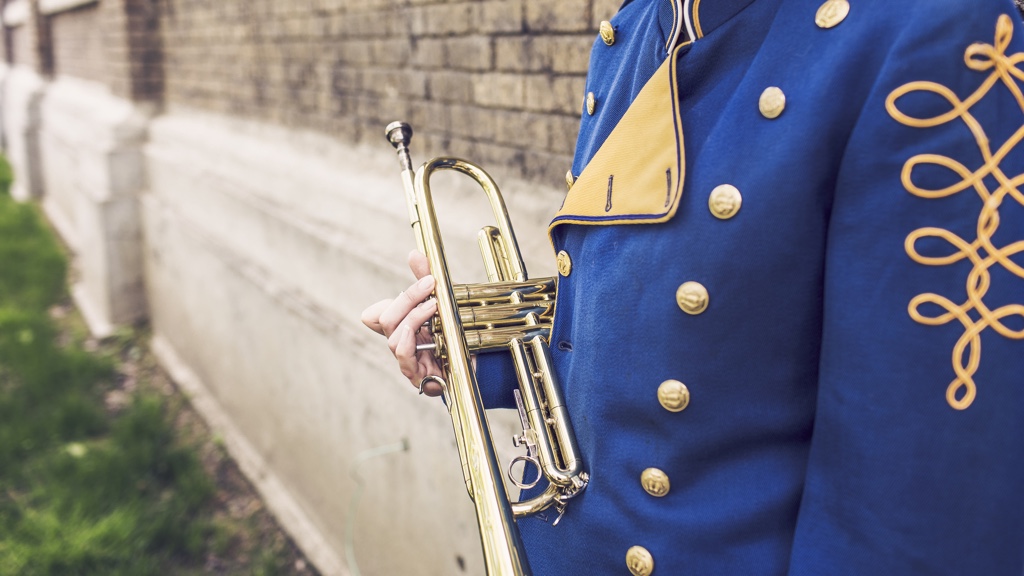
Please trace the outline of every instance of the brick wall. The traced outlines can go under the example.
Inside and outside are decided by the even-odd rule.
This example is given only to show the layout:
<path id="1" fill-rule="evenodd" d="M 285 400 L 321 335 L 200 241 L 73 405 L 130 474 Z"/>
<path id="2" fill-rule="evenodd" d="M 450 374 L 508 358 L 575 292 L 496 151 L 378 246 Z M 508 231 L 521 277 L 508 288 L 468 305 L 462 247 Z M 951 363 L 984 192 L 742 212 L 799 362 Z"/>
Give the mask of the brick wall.
<path id="1" fill-rule="evenodd" d="M 45 75 L 53 72 L 104 82 L 114 94 L 131 100 L 163 102 L 324 132 L 350 142 L 380 146 L 383 126 L 394 119 L 408 119 L 417 130 L 417 158 L 439 153 L 465 156 L 496 172 L 554 184 L 560 181 L 570 162 L 576 135 L 589 52 L 600 21 L 611 17 L 622 0 L 210 0 L 102 0 L 97 3 L 52 15 L 7 31 L 14 63 L 30 65 Z"/>
<path id="2" fill-rule="evenodd" d="M 114 94 L 123 98 L 132 98 L 132 85 L 128 36 L 128 22 L 125 7 L 126 0 L 101 0 L 98 9 L 98 14 L 102 39 L 103 54 L 105 69 L 105 82 Z"/>
<path id="3" fill-rule="evenodd" d="M 34 47 L 34 35 L 27 25 L 20 25 L 7 29 L 11 39 L 11 48 L 12 52 L 11 63 L 36 67 L 37 59 Z"/>
<path id="4" fill-rule="evenodd" d="M 579 118 L 589 51 L 600 21 L 611 17 L 622 0 L 363 0 L 309 0 L 284 2 L 276 0 L 165 0 L 162 18 L 167 104 L 182 105 L 327 132 L 345 140 L 382 146 L 383 127 L 394 119 L 408 119 L 417 130 L 417 157 L 442 152 L 464 156 L 499 172 L 552 183 L 560 182 L 571 160 Z"/>
<path id="5" fill-rule="evenodd" d="M 12 61 L 12 52 L 11 41 L 12 39 L 8 27 L 0 22 L 0 31 L 2 31 L 3 36 L 0 45 L 0 62 L 10 64 Z M 0 14 L 2 14 L 8 0 L 0 0 Z"/>
<path id="6" fill-rule="evenodd" d="M 99 9 L 96 4 L 83 7 L 54 15 L 50 19 L 52 35 L 54 60 L 54 74 L 65 75 L 97 81 L 106 81 L 105 59 L 103 52 L 103 37 L 99 17 Z"/>
<path id="7" fill-rule="evenodd" d="M 160 0 L 102 0 L 99 5 L 100 28 L 103 38 L 103 55 L 106 67 L 106 82 L 114 94 L 137 101 L 161 101 L 163 94 L 163 59 L 159 20 L 164 2 Z"/>
<path id="8" fill-rule="evenodd" d="M 28 22 L 13 28 L 5 27 L 4 49 L 11 51 L 8 61 L 28 66 L 45 76 L 66 75 L 102 82 L 120 97 L 137 101 L 161 101 L 163 94 L 163 50 L 160 30 L 161 0 L 104 0 L 49 14 L 38 14 L 35 1 L 30 0 L 30 17 Z"/>
<path id="9" fill-rule="evenodd" d="M 129 50 L 127 58 L 131 85 L 131 94 L 133 99 L 158 101 L 162 99 L 164 78 L 163 61 L 163 44 L 160 29 L 160 20 L 162 9 L 162 0 L 119 0 L 124 4 L 123 13 L 126 19 L 125 25 L 126 40 Z"/>

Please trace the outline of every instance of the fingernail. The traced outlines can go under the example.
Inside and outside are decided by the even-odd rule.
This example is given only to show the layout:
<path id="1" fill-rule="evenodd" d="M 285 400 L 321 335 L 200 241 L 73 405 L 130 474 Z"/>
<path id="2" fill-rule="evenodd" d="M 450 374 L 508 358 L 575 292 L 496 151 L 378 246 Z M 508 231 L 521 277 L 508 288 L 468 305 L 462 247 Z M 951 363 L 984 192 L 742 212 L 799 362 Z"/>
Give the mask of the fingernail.
<path id="1" fill-rule="evenodd" d="M 431 275 L 427 275 L 420 279 L 417 284 L 417 288 L 425 289 L 429 287 L 433 284 L 434 280 Z"/>
<path id="2" fill-rule="evenodd" d="M 420 306 L 424 309 L 425 309 L 436 306 L 436 302 L 437 303 L 435 298 L 429 298 L 420 304 Z"/>

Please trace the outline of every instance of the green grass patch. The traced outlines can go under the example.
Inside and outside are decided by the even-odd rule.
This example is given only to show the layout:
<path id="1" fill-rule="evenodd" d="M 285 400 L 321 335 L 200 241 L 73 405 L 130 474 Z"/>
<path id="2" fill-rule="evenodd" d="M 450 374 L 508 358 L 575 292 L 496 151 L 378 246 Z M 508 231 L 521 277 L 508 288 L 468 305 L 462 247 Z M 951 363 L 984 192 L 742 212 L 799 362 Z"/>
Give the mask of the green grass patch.
<path id="1" fill-rule="evenodd" d="M 174 411 L 163 396 L 154 392 L 134 393 L 126 406 L 113 411 L 104 403 L 105 394 L 116 386 L 117 355 L 108 351 L 98 354 L 84 351 L 82 339 L 52 317 L 51 307 L 65 300 L 66 258 L 35 206 L 15 202 L 9 197 L 10 169 L 0 160 L 0 424 L 0 575 L 131 575 L 200 573 L 209 548 L 218 542 L 218 530 L 208 507 L 215 488 L 192 449 L 177 440 L 171 419 Z"/>

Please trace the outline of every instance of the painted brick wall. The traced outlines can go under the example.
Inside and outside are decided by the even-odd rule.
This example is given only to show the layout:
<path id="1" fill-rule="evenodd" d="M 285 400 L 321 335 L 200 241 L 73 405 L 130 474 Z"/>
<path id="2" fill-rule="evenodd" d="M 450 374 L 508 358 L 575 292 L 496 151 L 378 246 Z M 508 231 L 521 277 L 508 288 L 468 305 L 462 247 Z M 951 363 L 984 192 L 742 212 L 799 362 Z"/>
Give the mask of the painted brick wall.
<path id="1" fill-rule="evenodd" d="M 163 94 L 163 68 L 162 41 L 159 21 L 166 3 L 161 0 L 101 0 L 99 7 L 100 28 L 103 36 L 103 55 L 106 67 L 106 82 L 115 95 L 138 101 L 161 101 Z"/>
<path id="2" fill-rule="evenodd" d="M 167 103 L 215 111 L 330 133 L 345 140 L 381 146 L 384 125 L 395 119 L 407 119 L 416 127 L 418 159 L 428 152 L 461 155 L 501 173 L 552 183 L 560 182 L 570 162 L 577 131 L 589 51 L 600 21 L 611 17 L 622 0 L 307 0 L 283 2 L 276 0 L 165 0 L 162 18 Z"/>
<path id="3" fill-rule="evenodd" d="M 7 39 L 4 45 L 9 46 L 10 52 L 8 61 L 13 64 L 26 62 L 19 62 L 19 59 L 24 59 L 26 49 L 24 45 L 26 40 L 23 30 L 20 30 L 21 27 L 5 27 L 5 36 Z"/>
<path id="4" fill-rule="evenodd" d="M 65 75 L 101 82 L 107 85 L 116 96 L 136 101 L 161 101 L 163 97 L 163 47 L 160 24 L 164 0 L 103 0 L 47 15 L 37 13 L 34 0 L 29 0 L 31 17 L 27 23 L 14 27 L 4 27 L 4 41 L 5 59 L 13 63 L 28 66 L 44 76 Z"/>
<path id="5" fill-rule="evenodd" d="M 30 66 L 37 69 L 39 63 L 39 56 L 36 47 L 36 35 L 30 24 L 27 23 L 14 27 L 6 29 L 11 38 L 12 62 L 16 64 Z"/>
<path id="6" fill-rule="evenodd" d="M 103 37 L 99 18 L 100 12 L 98 6 L 94 4 L 63 12 L 50 17 L 51 37 L 53 43 L 54 73 L 97 81 L 106 81 L 106 69 L 103 48 Z"/>
<path id="7" fill-rule="evenodd" d="M 2 41 L 0 41 L 0 62 L 9 64 L 12 63 L 13 52 L 11 35 L 6 25 L 0 22 L 0 33 L 2 33 Z M 0 0 L 0 15 L 5 8 L 8 0 Z"/>

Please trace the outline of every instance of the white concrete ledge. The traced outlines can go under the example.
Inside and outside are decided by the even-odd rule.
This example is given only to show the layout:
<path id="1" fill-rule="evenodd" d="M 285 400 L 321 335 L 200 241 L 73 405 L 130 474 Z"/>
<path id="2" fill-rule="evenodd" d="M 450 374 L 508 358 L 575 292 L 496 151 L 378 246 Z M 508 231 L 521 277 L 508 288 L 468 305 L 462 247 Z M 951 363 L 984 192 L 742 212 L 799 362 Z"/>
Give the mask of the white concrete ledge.
<path id="1" fill-rule="evenodd" d="M 71 294 L 76 307 L 82 315 L 91 334 L 96 338 L 103 339 L 113 335 L 116 327 L 109 321 L 107 316 L 97 303 L 89 292 L 88 287 L 84 282 L 78 281 L 71 287 Z M 53 212 L 47 211 L 48 217 Z"/>
<path id="2" fill-rule="evenodd" d="M 47 15 L 53 14 L 92 4 L 97 4 L 99 0 L 39 0 L 39 7 L 40 13 Z"/>
<path id="3" fill-rule="evenodd" d="M 213 433 L 223 439 L 226 447 L 241 470 L 257 489 L 267 506 L 321 573 L 327 575 L 348 576 L 340 558 L 324 539 L 316 526 L 273 471 L 259 452 L 239 429 L 207 387 L 179 356 L 173 346 L 163 336 L 155 335 L 151 343 L 151 349 L 174 381 L 187 396 L 192 407 L 199 412 Z"/>
<path id="4" fill-rule="evenodd" d="M 19 26 L 27 22 L 29 15 L 29 4 L 27 0 L 14 0 L 6 5 L 3 11 L 3 23 L 8 26 L 13 27 Z"/>
<path id="5" fill-rule="evenodd" d="M 3 86 L 3 105 L 0 109 L 2 116 L 7 148 L 5 153 L 12 166 L 15 176 L 11 191 L 12 197 L 22 201 L 43 196 L 42 162 L 40 153 L 41 101 L 49 84 L 30 67 L 25 65 L 15 65 L 9 69 L 5 75 Z"/>
<path id="6" fill-rule="evenodd" d="M 93 334 L 99 337 L 109 335 L 116 325 L 129 324 L 143 317 L 146 311 L 142 273 L 143 269 L 136 198 L 143 188 L 144 168 L 142 150 L 150 111 L 113 95 L 103 84 L 67 77 L 59 77 L 48 86 L 40 104 L 39 152 L 42 158 L 41 171 L 45 182 L 44 207 L 52 222 L 75 254 L 80 278 L 72 293 Z"/>

